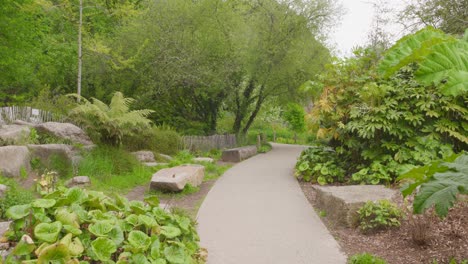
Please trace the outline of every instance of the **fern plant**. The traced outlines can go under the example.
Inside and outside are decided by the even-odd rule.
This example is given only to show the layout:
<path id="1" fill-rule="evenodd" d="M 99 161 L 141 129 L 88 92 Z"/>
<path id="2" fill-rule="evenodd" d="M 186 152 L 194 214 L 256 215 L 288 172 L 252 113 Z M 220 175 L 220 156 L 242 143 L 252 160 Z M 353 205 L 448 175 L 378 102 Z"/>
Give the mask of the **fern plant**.
<path id="1" fill-rule="evenodd" d="M 80 97 L 83 103 L 71 110 L 70 116 L 79 124 L 85 127 L 92 137 L 100 140 L 101 142 L 113 145 L 119 145 L 122 141 L 123 137 L 133 135 L 137 132 L 150 127 L 151 121 L 146 117 L 154 111 L 148 109 L 136 110 L 130 110 L 130 106 L 135 100 L 131 98 L 125 98 L 121 92 L 116 92 L 113 96 L 109 105 L 95 98 L 90 101 L 84 98 Z"/>

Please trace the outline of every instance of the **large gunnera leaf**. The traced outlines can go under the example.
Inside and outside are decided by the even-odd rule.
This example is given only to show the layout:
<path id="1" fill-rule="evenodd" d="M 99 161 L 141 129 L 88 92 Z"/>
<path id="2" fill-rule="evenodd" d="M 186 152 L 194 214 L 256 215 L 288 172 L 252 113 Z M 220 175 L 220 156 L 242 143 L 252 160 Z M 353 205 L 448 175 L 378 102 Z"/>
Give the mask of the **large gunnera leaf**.
<path id="1" fill-rule="evenodd" d="M 457 194 L 468 194 L 468 155 L 466 154 L 460 156 L 452 163 L 447 162 L 442 164 L 450 169 L 450 170 L 443 172 L 435 173 L 431 180 L 426 183 L 422 184 L 420 190 L 416 196 L 413 204 L 415 213 L 421 213 L 435 204 L 436 213 L 442 217 L 446 216 L 450 207 L 452 207 L 457 198 Z"/>
<path id="2" fill-rule="evenodd" d="M 468 92 L 468 44 L 464 41 L 458 41 L 456 42 L 443 43 L 433 47 L 431 52 L 421 63 L 419 69 L 416 73 L 416 79 L 426 85 L 436 84 L 437 85 L 442 83 L 440 89 L 443 94 L 447 95 L 456 96 Z"/>
<path id="3" fill-rule="evenodd" d="M 66 263 L 71 257 L 69 253 L 68 248 L 66 245 L 59 243 L 55 243 L 42 249 L 38 257 L 38 262 L 36 262 L 40 264 L 42 263 L 46 264 L 51 263 Z"/>
<path id="4" fill-rule="evenodd" d="M 185 250 L 181 247 L 174 245 L 173 246 L 167 247 L 164 250 L 164 254 L 165 258 L 170 262 L 168 263 L 177 264 L 183 264 L 185 263 L 186 255 Z"/>
<path id="5" fill-rule="evenodd" d="M 29 215 L 31 207 L 28 203 L 27 205 L 18 205 L 10 207 L 6 212 L 6 216 L 11 219 L 13 220 L 17 220 L 25 217 Z"/>
<path id="6" fill-rule="evenodd" d="M 170 226 L 162 226 L 161 229 L 161 234 L 170 239 L 174 238 L 178 236 L 182 233 L 180 229 L 176 227 Z"/>
<path id="7" fill-rule="evenodd" d="M 60 232 L 62 228 L 62 223 L 58 221 L 51 223 L 41 223 L 37 225 L 34 229 L 34 233 L 35 237 L 46 242 L 52 243 L 56 241 Z"/>
<path id="8" fill-rule="evenodd" d="M 149 247 L 151 243 L 151 239 L 144 233 L 140 231 L 136 230 L 137 231 L 131 231 L 128 236 L 128 241 L 132 247 L 133 247 L 139 251 L 141 252 L 146 251 Z"/>

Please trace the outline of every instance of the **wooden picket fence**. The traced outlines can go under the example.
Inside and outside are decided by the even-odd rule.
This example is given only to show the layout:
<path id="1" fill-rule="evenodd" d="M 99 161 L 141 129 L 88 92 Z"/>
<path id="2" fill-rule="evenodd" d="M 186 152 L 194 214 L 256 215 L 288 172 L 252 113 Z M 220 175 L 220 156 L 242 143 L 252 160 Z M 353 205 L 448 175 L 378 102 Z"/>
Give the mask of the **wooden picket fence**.
<path id="1" fill-rule="evenodd" d="M 183 136 L 183 142 L 184 148 L 193 151 L 209 151 L 213 149 L 218 149 L 220 150 L 228 148 L 232 148 L 237 147 L 237 138 L 235 134 L 227 134 L 225 135 L 199 136 Z"/>
<path id="2" fill-rule="evenodd" d="M 12 106 L 8 107 L 0 107 L 0 124 L 9 124 L 17 120 L 25 121 L 26 122 L 33 123 L 37 124 L 47 122 L 66 122 L 66 118 L 62 116 L 56 115 L 44 110 L 32 108 L 33 107 L 19 106 Z"/>

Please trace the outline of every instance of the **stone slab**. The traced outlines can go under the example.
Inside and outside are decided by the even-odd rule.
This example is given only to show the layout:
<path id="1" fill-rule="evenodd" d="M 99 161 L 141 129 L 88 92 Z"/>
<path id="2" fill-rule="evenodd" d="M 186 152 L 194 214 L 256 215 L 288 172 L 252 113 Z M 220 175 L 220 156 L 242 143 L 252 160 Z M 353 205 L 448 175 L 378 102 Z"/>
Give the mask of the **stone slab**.
<path id="1" fill-rule="evenodd" d="M 85 146 L 93 145 L 93 143 L 86 133 L 80 128 L 70 123 L 47 122 L 37 125 L 36 128 L 37 130 L 49 133 L 61 138 L 67 139 L 75 143 L 81 144 Z"/>
<path id="2" fill-rule="evenodd" d="M 192 160 L 195 162 L 204 162 L 213 163 L 214 161 L 214 159 L 213 158 L 205 157 L 197 157 Z"/>
<path id="3" fill-rule="evenodd" d="M 186 185 L 186 184 L 190 184 L 195 187 L 200 185 L 203 181 L 205 169 L 203 165 L 188 164 L 185 165 L 169 168 L 162 169 L 154 174 L 151 180 L 150 189 L 157 190 L 178 191 L 182 191 Z"/>
<path id="4" fill-rule="evenodd" d="M 0 128 L 0 140 L 1 140 L 12 145 L 18 145 L 23 144 L 28 140 L 31 129 L 27 126 L 21 125 L 12 124 L 14 125 L 5 125 Z"/>
<path id="5" fill-rule="evenodd" d="M 87 176 L 76 176 L 69 180 L 66 185 L 69 187 L 84 187 L 89 186 L 91 185 L 91 181 L 89 177 Z"/>
<path id="6" fill-rule="evenodd" d="M 155 162 L 155 160 L 153 152 L 149 151 L 147 151 L 141 150 L 143 151 L 132 152 L 131 154 L 135 156 L 140 162 Z"/>
<path id="7" fill-rule="evenodd" d="M 163 166 L 168 165 L 168 163 L 151 162 L 144 162 L 143 164 L 146 166 L 150 167 Z"/>
<path id="8" fill-rule="evenodd" d="M 246 147 L 242 147 L 224 150 L 222 154 L 222 161 L 229 162 L 239 162 L 246 159 L 251 157 L 257 154 L 257 147 L 255 146 L 244 146 Z"/>
<path id="9" fill-rule="evenodd" d="M 328 218 L 332 221 L 340 225 L 350 227 L 354 227 L 358 225 L 358 219 L 357 210 L 368 201 L 390 200 L 396 196 L 400 192 L 385 187 L 381 185 L 353 185 L 349 186 L 313 186 L 317 193 L 316 199 L 317 205 L 320 209 L 325 211 Z"/>

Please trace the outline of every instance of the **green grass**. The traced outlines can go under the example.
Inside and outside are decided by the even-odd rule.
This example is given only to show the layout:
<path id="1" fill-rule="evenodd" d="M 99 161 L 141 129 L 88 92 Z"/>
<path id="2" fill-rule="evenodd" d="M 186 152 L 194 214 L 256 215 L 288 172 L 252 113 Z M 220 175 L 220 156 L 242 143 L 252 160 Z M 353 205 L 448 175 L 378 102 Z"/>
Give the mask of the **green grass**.
<path id="1" fill-rule="evenodd" d="M 18 205 L 30 203 L 34 198 L 33 192 L 29 190 L 23 188 L 13 179 L 4 177 L 0 175 L 0 183 L 8 186 L 8 190 L 6 192 L 4 197 L 0 198 L 0 219 L 6 219 L 5 213 L 7 209 L 14 205 Z"/>
<path id="2" fill-rule="evenodd" d="M 90 177 L 93 189 L 104 191 L 116 191 L 121 194 L 139 185 L 147 184 L 155 170 L 141 164 L 132 154 L 120 148 L 104 146 L 98 146 L 90 152 L 85 155 L 78 169 L 78 174 L 81 175 Z"/>

